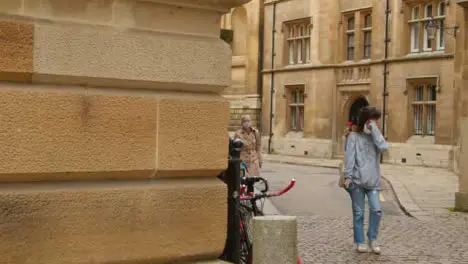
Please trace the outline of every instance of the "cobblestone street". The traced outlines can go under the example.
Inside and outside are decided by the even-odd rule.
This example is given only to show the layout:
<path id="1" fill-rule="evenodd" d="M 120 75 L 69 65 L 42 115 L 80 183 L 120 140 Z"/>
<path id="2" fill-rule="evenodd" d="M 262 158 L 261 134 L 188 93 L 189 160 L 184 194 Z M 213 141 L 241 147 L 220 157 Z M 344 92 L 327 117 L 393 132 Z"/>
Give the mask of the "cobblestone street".
<path id="1" fill-rule="evenodd" d="M 297 186 L 284 196 L 270 199 L 281 214 L 298 216 L 298 224 L 299 248 L 301 256 L 305 263 L 431 263 L 468 263 L 468 215 L 454 214 L 447 210 L 445 214 L 439 211 L 437 215 L 429 220 L 423 221 L 407 216 L 400 210 L 390 189 L 384 181 L 383 188 L 383 194 L 381 198 L 384 214 L 382 222 L 380 241 L 383 252 L 381 256 L 355 253 L 352 236 L 352 220 L 349 197 L 346 193 L 337 187 L 338 173 L 336 169 L 319 167 L 266 163 L 262 175 L 268 178 L 272 189 L 282 188 L 294 176 L 297 180 Z"/>
<path id="2" fill-rule="evenodd" d="M 449 263 L 453 264 L 468 263 L 468 218 L 461 216 L 456 216 L 431 220 L 423 222 L 404 216 L 397 217 L 393 216 L 386 216 L 382 222 L 380 241 L 383 252 L 381 256 L 370 254 L 361 254 L 355 253 L 352 238 L 351 217 L 304 216 L 298 217 L 299 225 L 299 248 L 302 257 L 306 263 L 402 263 L 410 264 L 415 263 L 433 263 L 444 264 Z"/>

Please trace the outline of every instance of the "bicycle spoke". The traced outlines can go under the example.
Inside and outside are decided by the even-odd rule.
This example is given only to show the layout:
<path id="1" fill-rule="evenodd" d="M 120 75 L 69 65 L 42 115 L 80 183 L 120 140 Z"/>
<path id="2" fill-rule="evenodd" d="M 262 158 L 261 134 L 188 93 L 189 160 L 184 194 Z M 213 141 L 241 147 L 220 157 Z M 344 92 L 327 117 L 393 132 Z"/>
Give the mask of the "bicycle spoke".
<path id="1" fill-rule="evenodd" d="M 240 209 L 241 223 L 242 221 L 243 227 L 243 233 L 241 230 L 241 246 L 240 259 L 242 264 L 251 264 L 252 250 L 252 235 L 251 237 L 252 228 L 253 212 L 251 208 L 244 204 L 241 204 Z"/>

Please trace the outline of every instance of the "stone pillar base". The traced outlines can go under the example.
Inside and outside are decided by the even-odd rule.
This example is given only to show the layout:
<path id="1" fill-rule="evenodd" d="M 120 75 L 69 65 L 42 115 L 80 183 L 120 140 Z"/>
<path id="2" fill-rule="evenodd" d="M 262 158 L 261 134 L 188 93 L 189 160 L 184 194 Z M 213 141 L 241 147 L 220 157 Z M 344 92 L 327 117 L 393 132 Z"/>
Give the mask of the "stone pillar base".
<path id="1" fill-rule="evenodd" d="M 468 192 L 459 192 L 455 193 L 455 208 L 457 211 L 468 212 Z"/>
<path id="2" fill-rule="evenodd" d="M 298 253 L 297 248 L 297 218 L 293 216 L 269 215 L 271 216 L 256 217 L 254 218 L 253 229 L 253 263 L 260 264 L 280 263 L 283 264 L 293 264 L 297 263 L 297 257 Z"/>

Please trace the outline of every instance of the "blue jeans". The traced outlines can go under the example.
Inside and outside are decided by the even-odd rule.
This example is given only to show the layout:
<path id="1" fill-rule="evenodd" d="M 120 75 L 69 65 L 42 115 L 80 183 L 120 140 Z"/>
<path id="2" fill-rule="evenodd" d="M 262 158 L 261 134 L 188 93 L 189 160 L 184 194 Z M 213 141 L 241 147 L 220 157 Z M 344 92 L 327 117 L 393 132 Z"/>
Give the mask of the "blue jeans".
<path id="1" fill-rule="evenodd" d="M 375 241 L 378 235 L 382 213 L 379 196 L 379 190 L 362 188 L 362 187 L 355 186 L 350 192 L 352 202 L 353 218 L 354 240 L 355 244 L 365 244 L 364 227 L 365 196 L 367 195 L 369 203 L 369 222 L 367 236 L 369 241 Z"/>

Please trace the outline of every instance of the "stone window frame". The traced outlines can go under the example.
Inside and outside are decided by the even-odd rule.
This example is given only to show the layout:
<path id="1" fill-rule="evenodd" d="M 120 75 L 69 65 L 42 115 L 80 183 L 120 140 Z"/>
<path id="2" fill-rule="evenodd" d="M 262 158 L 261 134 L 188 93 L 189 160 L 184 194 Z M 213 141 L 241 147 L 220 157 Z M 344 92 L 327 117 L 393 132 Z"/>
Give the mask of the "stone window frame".
<path id="1" fill-rule="evenodd" d="M 363 32 L 363 51 L 362 55 L 363 59 L 370 59 L 372 55 L 372 16 L 371 12 L 367 12 L 362 14 L 363 20 L 362 30 Z"/>
<path id="2" fill-rule="evenodd" d="M 283 26 L 285 33 L 285 49 L 284 49 L 286 56 L 284 61 L 286 65 L 294 65 L 307 64 L 311 62 L 311 34 L 312 26 L 311 17 L 307 17 L 283 22 Z"/>
<path id="3" fill-rule="evenodd" d="M 437 31 L 436 38 L 437 38 L 436 45 L 437 50 L 444 50 L 445 48 L 445 36 L 444 31 L 446 14 L 447 10 L 446 9 L 447 5 L 444 0 L 441 0 L 438 5 L 437 12 L 437 16 L 435 17 L 434 18 L 438 24 L 439 28 Z M 444 11 L 442 13 L 441 9 L 442 10 Z"/>
<path id="4" fill-rule="evenodd" d="M 346 18 L 346 47 L 346 59 L 347 61 L 351 61 L 355 60 L 356 56 L 355 57 L 356 51 L 356 22 L 355 16 L 354 14 L 347 17 Z"/>
<path id="5" fill-rule="evenodd" d="M 442 28 L 445 23 L 446 13 L 446 5 L 445 0 L 423 0 L 421 1 L 408 1 L 409 15 L 407 23 L 408 23 L 409 33 L 409 47 L 410 45 L 409 53 L 415 53 L 428 52 L 443 51 L 445 48 L 444 29 Z M 443 26 L 437 30 L 437 33 L 434 39 L 429 39 L 428 33 L 425 27 L 432 17 L 438 25 Z M 444 12 L 441 11 L 443 7 Z"/>
<path id="6" fill-rule="evenodd" d="M 340 58 L 345 62 L 351 62 L 371 59 L 372 55 L 372 47 L 373 43 L 372 38 L 372 25 L 366 26 L 365 19 L 368 15 L 371 23 L 373 18 L 372 11 L 372 7 L 365 7 L 357 9 L 341 11 L 341 30 L 342 42 Z M 369 42 L 365 43 L 366 34 L 369 38 Z M 364 54 L 368 47 L 370 54 Z"/>
<path id="7" fill-rule="evenodd" d="M 409 117 L 409 123 L 410 135 L 415 136 L 424 137 L 428 136 L 432 137 L 436 136 L 437 113 L 438 85 L 438 77 L 434 77 L 430 77 L 412 78 L 409 82 L 408 96 L 410 109 L 408 113 Z"/>
<path id="8" fill-rule="evenodd" d="M 433 44 L 431 39 L 429 39 L 429 35 L 427 30 L 426 29 L 427 24 L 429 23 L 427 20 L 432 18 L 434 13 L 434 8 L 432 2 L 430 2 L 424 5 L 424 9 L 422 21 L 423 29 L 423 50 L 424 52 L 428 52 L 432 51 L 433 47 Z"/>
<path id="9" fill-rule="evenodd" d="M 300 132 L 304 131 L 305 113 L 305 99 L 307 96 L 305 90 L 305 84 L 297 84 L 293 85 L 286 85 L 285 88 L 288 107 L 287 108 L 287 120 L 289 124 L 288 129 L 289 131 Z"/>

